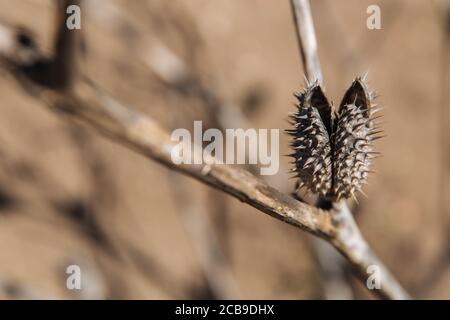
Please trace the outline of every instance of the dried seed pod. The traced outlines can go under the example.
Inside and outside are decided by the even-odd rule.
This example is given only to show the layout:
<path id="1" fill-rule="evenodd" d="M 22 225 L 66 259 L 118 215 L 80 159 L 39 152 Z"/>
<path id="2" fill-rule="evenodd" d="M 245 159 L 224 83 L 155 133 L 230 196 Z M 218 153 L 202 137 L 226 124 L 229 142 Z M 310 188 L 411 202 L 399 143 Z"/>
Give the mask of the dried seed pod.
<path id="1" fill-rule="evenodd" d="M 299 188 L 304 186 L 313 192 L 325 197 L 331 189 L 332 185 L 332 152 L 329 133 L 332 127 L 332 114 L 330 105 L 323 92 L 319 84 L 317 82 L 307 87 L 302 93 L 296 95 L 298 102 L 298 110 L 291 117 L 291 122 L 294 126 L 294 129 L 286 131 L 294 137 L 291 146 L 295 151 L 290 155 L 294 158 L 295 168 L 293 169 L 301 181 Z"/>
<path id="2" fill-rule="evenodd" d="M 320 196 L 335 201 L 352 197 L 359 191 L 366 182 L 371 161 L 376 154 L 373 150 L 373 140 L 377 139 L 380 132 L 375 128 L 373 115 L 375 111 L 372 106 L 373 96 L 368 90 L 363 78 L 359 77 L 355 79 L 345 94 L 340 105 L 339 112 L 336 114 L 326 98 L 318 82 L 308 86 L 301 94 L 297 96 L 299 102 L 297 106 L 298 110 L 290 118 L 295 128 L 287 131 L 294 137 L 291 146 L 295 149 L 291 155 L 294 159 L 296 176 L 300 179 L 300 186 L 304 186 Z"/>

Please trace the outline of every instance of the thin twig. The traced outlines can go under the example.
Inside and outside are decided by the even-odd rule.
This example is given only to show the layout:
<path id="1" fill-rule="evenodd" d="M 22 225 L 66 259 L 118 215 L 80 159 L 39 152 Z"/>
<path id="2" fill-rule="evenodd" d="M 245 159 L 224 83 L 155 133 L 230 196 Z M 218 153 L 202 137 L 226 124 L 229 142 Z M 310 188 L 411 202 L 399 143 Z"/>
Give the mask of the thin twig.
<path id="1" fill-rule="evenodd" d="M 318 53 L 317 43 L 312 16 L 311 14 L 310 5 L 308 0 L 291 0 L 291 5 L 294 19 L 296 26 L 296 31 L 303 64 L 307 78 L 311 82 L 317 80 L 321 83 L 323 82 L 323 78 Z"/>

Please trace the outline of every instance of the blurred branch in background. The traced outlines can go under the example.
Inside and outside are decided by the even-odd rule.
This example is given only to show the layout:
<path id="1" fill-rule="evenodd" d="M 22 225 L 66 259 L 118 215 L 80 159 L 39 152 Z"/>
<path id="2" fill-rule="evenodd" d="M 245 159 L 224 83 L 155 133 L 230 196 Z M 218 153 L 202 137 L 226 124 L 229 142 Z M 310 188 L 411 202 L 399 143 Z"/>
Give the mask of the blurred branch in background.
<path id="1" fill-rule="evenodd" d="M 87 240 L 91 256 L 101 270 L 102 277 L 107 291 L 95 298 L 126 298 L 129 293 L 126 287 L 126 282 L 118 275 L 123 272 L 123 268 L 130 262 L 137 267 L 137 271 L 147 277 L 152 269 L 150 280 L 156 283 L 172 297 L 183 298 L 178 293 L 182 291 L 179 287 L 176 294 L 172 291 L 173 283 L 177 281 L 170 272 L 162 267 L 153 259 L 119 237 L 111 216 L 112 210 L 115 205 L 115 182 L 110 173 L 100 152 L 85 128 L 74 122 L 67 122 L 65 128 L 70 138 L 78 148 L 78 153 L 81 159 L 81 163 L 85 164 L 90 178 L 90 188 L 85 196 L 67 199 L 48 192 L 54 188 L 60 190 L 61 186 L 54 186 L 51 181 L 47 181 L 46 176 L 40 177 L 44 186 L 35 188 L 49 204 L 68 221 L 73 229 Z M 4 35 L 0 46 L 5 54 L 1 58 L 10 57 L 2 61 L 4 67 L 20 68 L 25 80 L 24 84 L 29 94 L 34 94 L 33 85 L 28 86 L 25 78 L 29 78 L 39 86 L 52 88 L 61 92 L 69 92 L 82 72 L 82 35 L 80 30 L 69 30 L 66 26 L 66 10 L 69 5 L 80 5 L 80 0 L 56 0 L 55 4 L 57 9 L 53 35 L 54 40 L 53 53 L 51 57 L 44 55 L 35 44 L 33 35 L 27 30 L 19 28 L 16 35 L 10 34 L 12 29 L 0 27 L 0 34 Z M 22 43 L 23 47 L 22 51 L 16 53 L 13 39 L 17 35 L 17 41 Z M 86 274 L 95 274 L 86 267 Z M 93 283 L 100 280 L 90 277 Z M 86 293 L 90 286 L 85 285 Z M 18 160 L 10 160 L 11 164 Z M 2 157 L 3 161 L 8 160 Z"/>
<path id="2" fill-rule="evenodd" d="M 349 274 L 346 267 L 347 263 L 339 253 L 329 244 L 319 239 L 314 239 L 313 244 L 318 265 L 320 270 L 321 282 L 324 298 L 328 300 L 354 300 L 354 295 L 353 289 L 350 283 Z"/>
<path id="3" fill-rule="evenodd" d="M 171 183 L 174 201 L 186 230 L 189 234 L 206 278 L 211 291 L 209 295 L 203 294 L 202 298 L 211 299 L 235 299 L 239 297 L 237 285 L 226 257 L 225 257 L 217 235 L 217 227 L 210 220 L 209 216 L 210 212 L 201 205 L 196 202 L 188 191 L 190 190 L 188 182 L 171 172 L 168 177 Z"/>
<path id="4" fill-rule="evenodd" d="M 31 67 L 36 67 L 36 62 L 45 58 L 32 40 L 25 43 L 17 40 L 21 30 L 7 25 L 2 25 L 4 36 L 0 48 L 3 64 L 23 86 L 24 90 L 40 99 L 51 109 L 67 117 L 81 120 L 108 138 L 127 146 L 131 149 L 148 157 L 171 169 L 192 177 L 206 184 L 225 192 L 263 212 L 326 240 L 339 250 L 354 268 L 361 281 L 365 284 L 367 277 L 367 268 L 372 265 L 380 267 L 380 276 L 381 288 L 372 292 L 383 298 L 400 299 L 408 298 L 407 294 L 372 251 L 361 235 L 345 203 L 338 203 L 328 212 L 300 202 L 270 187 L 246 171 L 225 165 L 175 165 L 171 160 L 171 151 L 175 145 L 171 140 L 169 134 L 150 118 L 123 106 L 104 93 L 91 81 L 85 78 L 73 84 L 69 90 L 60 90 L 39 81 L 39 72 L 33 78 L 26 72 Z M 35 59 L 26 64 L 15 59 L 13 52 L 32 54 Z M 296 13 L 302 13 L 304 2 L 297 2 Z M 41 68 L 44 74 L 48 70 Z"/>
<path id="5" fill-rule="evenodd" d="M 33 288 L 26 287 L 16 282 L 9 279 L 0 279 L 0 300 L 6 299 L 27 300 L 42 300 L 55 299 L 49 295 L 38 292 Z"/>

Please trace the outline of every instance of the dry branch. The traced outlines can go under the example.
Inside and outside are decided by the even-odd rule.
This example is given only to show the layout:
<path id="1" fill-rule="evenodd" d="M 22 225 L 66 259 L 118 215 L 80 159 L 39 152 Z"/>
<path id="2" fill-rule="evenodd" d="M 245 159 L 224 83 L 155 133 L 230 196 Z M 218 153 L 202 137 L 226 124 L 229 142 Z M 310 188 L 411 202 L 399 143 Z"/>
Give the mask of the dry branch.
<path id="1" fill-rule="evenodd" d="M 311 83 L 318 79 L 321 84 L 323 80 L 318 53 L 317 42 L 316 40 L 314 26 L 311 13 L 309 1 L 307 0 L 292 0 L 291 3 L 293 15 L 296 26 L 296 32 L 304 68 L 308 79 Z"/>
<path id="2" fill-rule="evenodd" d="M 0 52 L 4 66 L 18 79 L 28 93 L 32 93 L 47 104 L 49 108 L 71 118 L 82 120 L 98 132 L 119 143 L 162 164 L 168 168 L 189 176 L 231 195 L 236 198 L 271 216 L 324 239 L 337 248 L 355 269 L 361 281 L 365 284 L 367 275 L 366 270 L 371 264 L 380 267 L 381 289 L 373 291 L 381 297 L 395 299 L 404 299 L 409 297 L 395 279 L 376 257 L 361 235 L 345 203 L 336 204 L 335 211 L 325 211 L 298 201 L 288 195 L 284 194 L 262 182 L 247 171 L 226 165 L 175 165 L 171 160 L 171 152 L 175 145 L 169 134 L 152 119 L 121 105 L 104 93 L 93 83 L 85 78 L 75 83 L 69 92 L 43 85 L 27 76 L 24 66 L 17 62 L 11 54 L 24 49 L 16 37 L 18 30 L 8 25 L 2 25 L 1 30 L 11 37 L 0 43 Z M 39 58 L 35 61 L 48 58 L 39 56 L 39 50 L 33 47 L 32 52 Z M 3 50 L 2 44 L 15 45 L 14 50 Z"/>

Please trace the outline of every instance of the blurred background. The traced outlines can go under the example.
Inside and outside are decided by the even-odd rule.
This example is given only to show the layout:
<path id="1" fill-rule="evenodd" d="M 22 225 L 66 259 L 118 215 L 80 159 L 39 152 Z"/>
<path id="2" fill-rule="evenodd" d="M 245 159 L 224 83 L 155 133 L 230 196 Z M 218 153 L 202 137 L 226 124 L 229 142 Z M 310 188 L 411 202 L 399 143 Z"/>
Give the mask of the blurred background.
<path id="1" fill-rule="evenodd" d="M 325 244 L 301 231 L 261 213 L 231 197 L 212 190 L 99 136 L 88 128 L 51 113 L 2 71 L 0 81 L 0 299 L 34 298 L 197 299 L 201 298 L 270 299 L 365 299 L 373 297 L 352 275 L 345 262 Z M 337 105 L 354 77 L 369 71 L 369 85 L 380 94 L 387 136 L 376 144 L 383 156 L 374 163 L 375 172 L 364 191 L 369 197 L 350 204 L 362 232 L 375 251 L 415 299 L 450 299 L 450 221 L 448 185 L 448 121 L 449 23 L 445 23 L 445 1 L 406 1 L 314 0 L 311 4 L 327 96 Z M 82 28 L 85 40 L 84 72 L 109 94 L 126 105 L 154 117 L 168 130 L 180 127 L 192 129 L 194 120 L 203 120 L 206 127 L 222 128 L 288 128 L 287 116 L 295 110 L 293 93 L 303 89 L 304 77 L 289 1 L 251 0 L 246 1 L 194 0 L 85 0 L 82 9 Z M 50 51 L 54 28 L 55 2 L 51 0 L 0 0 L 0 19 L 29 28 L 34 32 L 43 48 Z M 277 176 L 262 177 L 271 185 L 288 194 L 293 191 L 295 180 L 289 179 L 288 136 L 281 134 L 280 139 L 281 168 Z M 82 290 L 68 290 L 66 268 L 73 264 L 80 265 L 82 273 Z M 367 6 L 377 4 L 381 9 L 381 31 L 366 28 Z"/>

